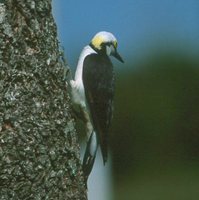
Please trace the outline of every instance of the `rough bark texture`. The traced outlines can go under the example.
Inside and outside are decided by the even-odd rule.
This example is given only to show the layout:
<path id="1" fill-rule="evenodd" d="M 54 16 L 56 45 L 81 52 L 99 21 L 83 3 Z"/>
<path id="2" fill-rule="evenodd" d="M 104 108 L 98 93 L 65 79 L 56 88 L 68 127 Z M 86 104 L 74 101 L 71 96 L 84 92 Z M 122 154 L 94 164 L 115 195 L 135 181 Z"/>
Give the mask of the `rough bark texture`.
<path id="1" fill-rule="evenodd" d="M 67 85 L 63 79 L 64 69 L 64 65 L 60 51 L 58 46 L 56 28 L 51 11 L 51 0 L 1 0 L 0 3 L 0 113 L 0 199 L 87 199 L 85 187 L 82 174 L 79 152 L 79 147 L 73 121 L 70 114 L 70 104 Z"/>

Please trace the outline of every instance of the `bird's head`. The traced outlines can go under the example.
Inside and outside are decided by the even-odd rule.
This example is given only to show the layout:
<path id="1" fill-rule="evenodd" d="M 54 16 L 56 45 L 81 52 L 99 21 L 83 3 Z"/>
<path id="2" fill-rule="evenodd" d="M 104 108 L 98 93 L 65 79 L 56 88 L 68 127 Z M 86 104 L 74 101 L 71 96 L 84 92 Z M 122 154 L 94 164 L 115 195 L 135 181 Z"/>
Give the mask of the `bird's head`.
<path id="1" fill-rule="evenodd" d="M 96 34 L 91 41 L 90 45 L 93 49 L 99 53 L 104 53 L 109 56 L 113 56 L 123 63 L 124 62 L 122 58 L 117 51 L 117 44 L 118 46 L 117 40 L 113 34 L 109 32 L 108 32 L 103 31 Z"/>

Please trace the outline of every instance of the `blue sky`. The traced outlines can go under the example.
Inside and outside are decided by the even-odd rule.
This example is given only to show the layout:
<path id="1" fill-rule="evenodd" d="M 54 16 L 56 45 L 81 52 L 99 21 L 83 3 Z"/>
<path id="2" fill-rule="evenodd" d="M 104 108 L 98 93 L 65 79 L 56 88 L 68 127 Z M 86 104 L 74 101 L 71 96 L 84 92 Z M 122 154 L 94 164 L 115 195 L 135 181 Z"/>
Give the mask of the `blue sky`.
<path id="1" fill-rule="evenodd" d="M 196 48 L 199 44 L 199 0 L 117 0 L 101 0 L 95 1 L 88 0 L 83 1 L 69 0 L 65 1 L 61 0 L 53 0 L 53 9 L 58 28 L 59 39 L 64 47 L 70 65 L 75 66 L 79 55 L 82 48 L 88 43 L 95 33 L 102 30 L 106 30 L 114 33 L 118 40 L 119 46 L 119 51 L 127 61 L 135 58 L 143 52 L 147 50 L 156 43 L 163 48 L 166 48 L 175 44 L 180 49 L 187 49 L 188 53 L 191 50 L 196 52 Z"/>

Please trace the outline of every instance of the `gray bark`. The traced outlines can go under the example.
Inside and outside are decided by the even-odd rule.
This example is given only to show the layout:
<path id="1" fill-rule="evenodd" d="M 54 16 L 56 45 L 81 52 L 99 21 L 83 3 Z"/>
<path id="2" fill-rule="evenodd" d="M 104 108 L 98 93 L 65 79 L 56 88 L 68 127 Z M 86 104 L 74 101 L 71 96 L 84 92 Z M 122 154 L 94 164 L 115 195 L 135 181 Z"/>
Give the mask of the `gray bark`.
<path id="1" fill-rule="evenodd" d="M 71 115 L 67 83 L 63 80 L 65 67 L 62 61 L 62 55 L 58 46 L 56 27 L 52 16 L 51 7 L 51 0 L 1 0 L 0 3 L 0 199 L 87 199 L 86 194 L 86 190 L 82 174 L 77 134 L 74 128 L 74 122 Z"/>

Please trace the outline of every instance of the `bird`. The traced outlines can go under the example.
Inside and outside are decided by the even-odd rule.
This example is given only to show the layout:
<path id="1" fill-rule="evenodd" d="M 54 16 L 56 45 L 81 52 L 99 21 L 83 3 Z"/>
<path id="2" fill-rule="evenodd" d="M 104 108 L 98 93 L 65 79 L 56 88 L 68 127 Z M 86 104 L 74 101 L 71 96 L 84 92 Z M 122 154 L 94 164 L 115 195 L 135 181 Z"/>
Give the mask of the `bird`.
<path id="1" fill-rule="evenodd" d="M 75 73 L 75 79 L 70 81 L 72 101 L 76 111 L 77 115 L 81 118 L 85 125 L 88 139 L 82 165 L 84 175 L 86 182 L 92 170 L 95 159 L 98 146 L 100 146 L 104 165 L 107 161 L 108 134 L 112 118 L 113 108 L 113 103 L 115 83 L 113 65 L 110 59 L 110 55 L 114 57 L 123 63 L 124 62 L 117 50 L 118 44 L 116 37 L 112 33 L 105 31 L 100 31 L 93 37 L 91 41 L 88 45 L 84 47 L 80 55 Z"/>

